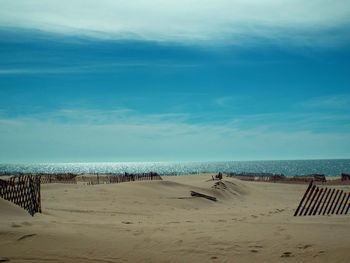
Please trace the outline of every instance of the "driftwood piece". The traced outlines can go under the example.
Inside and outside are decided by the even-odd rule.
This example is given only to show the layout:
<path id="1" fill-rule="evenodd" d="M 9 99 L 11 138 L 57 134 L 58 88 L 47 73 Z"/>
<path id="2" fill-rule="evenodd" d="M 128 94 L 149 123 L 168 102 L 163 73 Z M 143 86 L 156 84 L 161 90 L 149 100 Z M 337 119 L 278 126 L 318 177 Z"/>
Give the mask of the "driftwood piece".
<path id="1" fill-rule="evenodd" d="M 191 196 L 200 197 L 205 198 L 209 200 L 214 201 L 216 202 L 217 200 L 217 198 L 212 196 L 207 195 L 193 191 L 189 191 L 191 192 Z"/>

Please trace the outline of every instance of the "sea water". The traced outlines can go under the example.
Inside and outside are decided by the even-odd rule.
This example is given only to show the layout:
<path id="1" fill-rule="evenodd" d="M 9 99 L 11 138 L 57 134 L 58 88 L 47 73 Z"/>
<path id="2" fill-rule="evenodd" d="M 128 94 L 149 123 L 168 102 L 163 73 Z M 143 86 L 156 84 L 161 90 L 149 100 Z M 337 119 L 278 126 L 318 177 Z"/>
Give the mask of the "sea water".
<path id="1" fill-rule="evenodd" d="M 118 174 L 126 172 L 131 173 L 156 172 L 162 175 L 180 175 L 187 174 L 227 172 L 241 172 L 264 173 L 270 173 L 283 174 L 289 176 L 313 174 L 315 173 L 322 174 L 329 176 L 337 176 L 343 173 L 350 173 L 350 159 L 332 159 L 330 160 L 298 160 L 254 161 L 234 161 L 212 162 L 119 162 L 97 163 L 60 163 L 30 164 L 0 164 L 0 174 L 13 173 L 75 173 L 79 174 L 88 173 L 113 173 Z"/>

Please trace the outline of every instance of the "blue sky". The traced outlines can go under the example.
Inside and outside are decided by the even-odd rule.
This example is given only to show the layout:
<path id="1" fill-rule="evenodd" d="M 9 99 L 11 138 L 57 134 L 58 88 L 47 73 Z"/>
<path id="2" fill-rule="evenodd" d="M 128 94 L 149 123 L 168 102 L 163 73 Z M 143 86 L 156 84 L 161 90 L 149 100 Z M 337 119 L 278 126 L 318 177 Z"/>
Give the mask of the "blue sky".
<path id="1" fill-rule="evenodd" d="M 184 161 L 349 158 L 350 138 L 350 3 L 346 1 L 333 2 L 324 0 L 315 2 L 291 1 L 244 1 L 154 1 L 152 6 L 146 1 L 100 1 L 98 5 L 93 1 L 5 1 L 1 2 L 0 21 L 0 162 L 168 161 Z"/>

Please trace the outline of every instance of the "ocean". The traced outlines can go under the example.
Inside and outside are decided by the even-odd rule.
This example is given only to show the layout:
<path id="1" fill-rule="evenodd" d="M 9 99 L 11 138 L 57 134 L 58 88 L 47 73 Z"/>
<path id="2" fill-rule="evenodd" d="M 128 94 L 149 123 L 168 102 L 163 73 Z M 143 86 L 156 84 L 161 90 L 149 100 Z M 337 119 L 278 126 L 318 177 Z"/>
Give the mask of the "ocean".
<path id="1" fill-rule="evenodd" d="M 162 175 L 178 175 L 204 173 L 231 172 L 271 173 L 282 174 L 289 176 L 313 174 L 316 173 L 328 176 L 337 176 L 343 173 L 350 173 L 350 159 L 332 159 L 328 160 L 287 160 L 265 161 L 236 161 L 214 162 L 119 162 L 97 163 L 56 163 L 34 164 L 0 164 L 0 175 L 6 174 L 27 173 L 74 173 L 78 174 L 91 173 L 111 173 L 118 174 L 126 172 L 129 173 L 135 173 L 156 172 Z"/>

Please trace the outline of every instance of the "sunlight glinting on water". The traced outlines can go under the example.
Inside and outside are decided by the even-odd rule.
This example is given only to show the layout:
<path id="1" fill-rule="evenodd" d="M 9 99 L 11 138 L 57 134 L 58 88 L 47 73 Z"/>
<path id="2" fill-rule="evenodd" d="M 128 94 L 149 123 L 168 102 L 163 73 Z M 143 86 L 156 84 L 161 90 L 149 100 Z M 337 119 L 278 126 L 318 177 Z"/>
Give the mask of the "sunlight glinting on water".
<path id="1" fill-rule="evenodd" d="M 342 160 L 307 160 L 273 161 L 238 161 L 216 162 L 135 162 L 81 163 L 58 163 L 36 164 L 0 164 L 0 174 L 11 173 L 75 173 L 79 174 L 88 173 L 106 173 L 119 174 L 127 172 L 130 173 L 156 172 L 162 175 L 176 175 L 218 172 L 243 172 L 266 173 L 274 173 L 283 174 L 289 176 L 311 174 L 317 173 L 332 176 L 336 176 L 341 174 L 350 172 L 350 159 L 344 159 Z"/>

